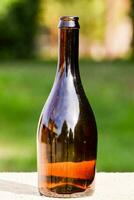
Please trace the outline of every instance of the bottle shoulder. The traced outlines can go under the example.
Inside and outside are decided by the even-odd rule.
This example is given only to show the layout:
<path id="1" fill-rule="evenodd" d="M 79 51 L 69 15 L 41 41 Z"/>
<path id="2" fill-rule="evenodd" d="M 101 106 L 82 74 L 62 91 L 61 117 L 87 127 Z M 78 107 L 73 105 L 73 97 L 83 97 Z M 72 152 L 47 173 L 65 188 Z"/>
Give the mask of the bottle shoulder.
<path id="1" fill-rule="evenodd" d="M 64 122 L 65 122 L 69 125 L 67 126 L 73 130 L 78 122 L 80 126 L 90 126 L 91 123 L 95 125 L 95 120 L 93 112 L 86 96 L 83 89 L 81 82 L 74 80 L 74 77 L 70 76 L 66 77 L 65 74 L 63 77 L 56 80 L 55 81 L 52 89 L 45 105 L 42 112 L 42 123 L 48 126 L 50 122 L 54 121 L 53 122 L 59 131 L 61 130 Z"/>

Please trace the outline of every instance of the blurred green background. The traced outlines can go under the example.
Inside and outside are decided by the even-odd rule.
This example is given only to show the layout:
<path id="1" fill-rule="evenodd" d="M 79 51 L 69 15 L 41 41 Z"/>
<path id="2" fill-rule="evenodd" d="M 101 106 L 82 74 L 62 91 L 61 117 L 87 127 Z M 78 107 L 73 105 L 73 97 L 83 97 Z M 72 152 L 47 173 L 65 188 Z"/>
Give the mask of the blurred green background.
<path id="1" fill-rule="evenodd" d="M 119 0 L 115 1 L 109 0 L 85 0 L 81 1 L 71 0 L 66 1 L 56 0 L 23 0 L 1 0 L 0 3 L 0 171 L 36 171 L 36 132 L 39 116 L 42 108 L 50 92 L 55 77 L 57 61 L 57 26 L 60 15 L 78 15 L 80 18 L 80 68 L 81 76 L 84 88 L 95 114 L 98 127 L 99 137 L 97 171 L 134 171 L 134 73 L 134 0 Z"/>

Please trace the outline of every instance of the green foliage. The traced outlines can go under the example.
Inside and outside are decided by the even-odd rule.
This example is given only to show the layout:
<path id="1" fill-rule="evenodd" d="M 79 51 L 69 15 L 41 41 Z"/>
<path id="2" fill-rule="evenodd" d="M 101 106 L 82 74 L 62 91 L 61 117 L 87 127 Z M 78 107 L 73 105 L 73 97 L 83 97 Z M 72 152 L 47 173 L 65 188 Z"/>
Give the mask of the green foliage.
<path id="1" fill-rule="evenodd" d="M 1 7 L 0 12 L 0 42 L 1 46 L 0 51 L 0 57 L 2 58 L 9 57 L 24 58 L 28 58 L 32 56 L 33 54 L 34 37 L 36 32 L 37 26 L 37 16 L 38 10 L 39 0 L 34 1 L 30 0 L 25 0 L 21 1 L 17 0 L 12 1 L 6 0 L 5 3 L 2 0 L 0 3 Z"/>
<path id="2" fill-rule="evenodd" d="M 11 0 L 13 1 L 9 0 L 1 0 L 0 3 L 0 18 L 5 17 L 5 16 L 8 12 L 8 10 L 11 5 L 11 3 L 14 4 L 12 3 L 19 1 L 17 0 Z"/>
<path id="3" fill-rule="evenodd" d="M 27 62 L 0 63 L 0 171 L 31 171 L 36 170 L 36 134 L 37 124 L 41 110 L 50 92 L 53 83 L 56 70 L 56 62 L 44 62 L 31 61 Z M 113 62 L 109 63 L 107 62 L 97 63 L 86 61 L 80 61 L 80 68 L 83 85 L 89 100 L 95 113 L 98 129 L 99 138 L 97 167 L 99 171 L 133 171 L 134 167 L 134 150 L 133 146 L 134 136 L 133 132 L 134 128 L 133 118 L 134 108 L 134 93 L 133 89 L 134 81 L 133 77 L 134 73 L 133 62 Z"/>

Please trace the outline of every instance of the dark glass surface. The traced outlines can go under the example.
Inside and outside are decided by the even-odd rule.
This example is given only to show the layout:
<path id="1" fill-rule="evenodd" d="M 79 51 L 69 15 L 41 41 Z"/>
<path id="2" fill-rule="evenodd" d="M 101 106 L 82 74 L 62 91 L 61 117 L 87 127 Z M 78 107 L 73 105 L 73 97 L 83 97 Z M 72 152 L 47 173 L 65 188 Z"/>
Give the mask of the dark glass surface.
<path id="1" fill-rule="evenodd" d="M 97 130 L 94 115 L 83 89 L 80 78 L 78 62 L 79 30 L 78 28 L 60 27 L 59 36 L 59 58 L 56 76 L 52 90 L 44 107 L 40 119 L 38 129 L 38 163 L 39 185 L 39 189 L 40 193 L 49 196 L 55 196 L 65 194 L 72 194 L 83 193 L 84 191 L 92 189 L 92 185 L 95 175 L 97 148 Z M 74 18 L 78 22 L 78 18 Z"/>

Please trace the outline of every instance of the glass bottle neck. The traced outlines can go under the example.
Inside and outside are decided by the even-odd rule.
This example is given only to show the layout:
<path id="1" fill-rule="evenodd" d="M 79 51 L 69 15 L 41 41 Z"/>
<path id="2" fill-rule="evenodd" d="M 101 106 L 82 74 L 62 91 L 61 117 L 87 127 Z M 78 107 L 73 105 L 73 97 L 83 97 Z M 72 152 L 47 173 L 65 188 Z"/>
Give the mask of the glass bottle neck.
<path id="1" fill-rule="evenodd" d="M 79 52 L 79 29 L 65 28 L 67 29 L 60 29 L 59 32 L 59 48 L 58 65 L 58 71 L 59 73 L 63 73 L 63 71 L 67 71 L 65 72 L 68 73 L 69 68 L 73 76 L 74 75 L 79 72 L 78 66 Z"/>

